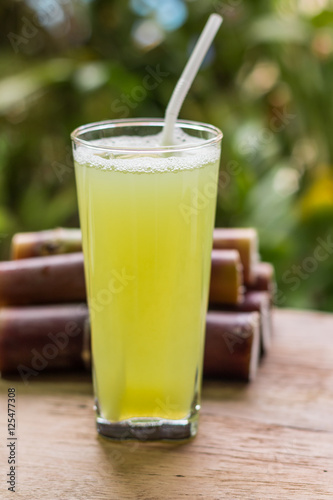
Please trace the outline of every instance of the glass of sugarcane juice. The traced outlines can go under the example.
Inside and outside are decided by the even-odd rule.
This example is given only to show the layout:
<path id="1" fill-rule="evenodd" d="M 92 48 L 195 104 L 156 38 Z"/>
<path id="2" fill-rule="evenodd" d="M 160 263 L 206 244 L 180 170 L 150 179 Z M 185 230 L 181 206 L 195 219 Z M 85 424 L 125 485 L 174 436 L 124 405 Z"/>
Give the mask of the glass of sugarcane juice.
<path id="1" fill-rule="evenodd" d="M 88 300 L 91 326 L 94 386 L 99 433 L 115 439 L 185 439 L 196 434 L 200 399 L 205 323 L 210 273 L 210 261 L 222 132 L 212 126 L 194 122 L 178 121 L 175 129 L 174 146 L 160 147 L 163 120 L 119 120 L 96 123 L 81 127 L 72 133 L 72 139 L 83 246 Z"/>

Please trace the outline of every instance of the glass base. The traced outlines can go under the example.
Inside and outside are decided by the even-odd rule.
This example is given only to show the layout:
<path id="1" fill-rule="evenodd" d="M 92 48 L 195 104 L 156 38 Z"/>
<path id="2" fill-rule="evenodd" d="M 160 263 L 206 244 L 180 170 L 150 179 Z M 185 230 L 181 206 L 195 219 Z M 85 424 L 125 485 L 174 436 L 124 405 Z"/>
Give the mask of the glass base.
<path id="1" fill-rule="evenodd" d="M 159 440 L 176 441 L 185 440 L 195 436 L 197 432 L 198 420 L 198 412 L 187 419 L 175 420 L 171 420 L 155 418 L 134 418 L 115 423 L 110 422 L 100 417 L 97 417 L 97 429 L 98 433 L 106 437 L 116 440 L 128 440 L 151 441 Z"/>

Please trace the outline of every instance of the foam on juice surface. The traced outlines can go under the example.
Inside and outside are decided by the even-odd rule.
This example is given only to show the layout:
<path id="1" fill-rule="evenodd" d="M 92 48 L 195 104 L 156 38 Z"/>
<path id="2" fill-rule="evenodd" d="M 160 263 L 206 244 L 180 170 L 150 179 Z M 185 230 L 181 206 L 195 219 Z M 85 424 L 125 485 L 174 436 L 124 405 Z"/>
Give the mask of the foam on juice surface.
<path id="1" fill-rule="evenodd" d="M 127 173 L 150 173 L 173 172 L 181 170 L 190 170 L 202 167 L 210 163 L 216 162 L 219 157 L 219 149 L 214 145 L 203 147 L 207 140 L 185 134 L 182 130 L 176 130 L 174 145 L 187 148 L 182 151 L 171 151 L 163 154 L 158 152 L 161 142 L 161 133 L 154 135 L 142 137 L 136 136 L 122 136 L 111 138 L 104 138 L 88 142 L 89 144 L 100 149 L 90 148 L 85 145 L 78 145 L 74 153 L 74 158 L 76 163 L 82 165 L 105 170 L 109 170 Z M 122 148 L 125 152 L 112 151 L 112 148 Z M 139 153 L 133 150 L 144 150 Z M 145 152 L 144 149 L 150 150 Z"/>

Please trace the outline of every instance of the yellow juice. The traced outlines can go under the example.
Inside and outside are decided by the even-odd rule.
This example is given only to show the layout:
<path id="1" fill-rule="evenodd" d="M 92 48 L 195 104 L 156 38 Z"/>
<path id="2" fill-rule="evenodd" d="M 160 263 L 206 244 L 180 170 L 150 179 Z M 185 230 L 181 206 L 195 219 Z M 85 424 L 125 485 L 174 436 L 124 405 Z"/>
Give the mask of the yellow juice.
<path id="1" fill-rule="evenodd" d="M 132 419 L 153 418 L 178 420 L 189 417 L 194 408 L 198 408 L 203 356 L 205 316 L 207 307 L 213 227 L 215 210 L 219 155 L 216 149 L 209 154 L 191 153 L 179 154 L 179 158 L 163 158 L 152 155 L 121 156 L 114 160 L 102 154 L 89 157 L 78 153 L 74 154 L 88 296 L 91 320 L 95 392 L 100 416 L 111 423 Z"/>

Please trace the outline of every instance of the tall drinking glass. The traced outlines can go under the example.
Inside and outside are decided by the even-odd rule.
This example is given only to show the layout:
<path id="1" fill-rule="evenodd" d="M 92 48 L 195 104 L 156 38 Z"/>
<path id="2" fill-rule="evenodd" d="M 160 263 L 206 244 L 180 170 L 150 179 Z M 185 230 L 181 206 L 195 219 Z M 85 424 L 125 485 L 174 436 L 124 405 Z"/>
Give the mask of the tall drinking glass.
<path id="1" fill-rule="evenodd" d="M 187 121 L 178 121 L 175 128 L 174 146 L 160 146 L 163 119 L 135 119 L 100 122 L 83 126 L 72 132 L 72 139 L 83 246 L 88 299 L 92 336 L 93 373 L 98 432 L 113 439 L 185 439 L 196 434 L 200 401 L 205 323 L 210 272 L 210 261 L 222 132 L 210 125 Z"/>

